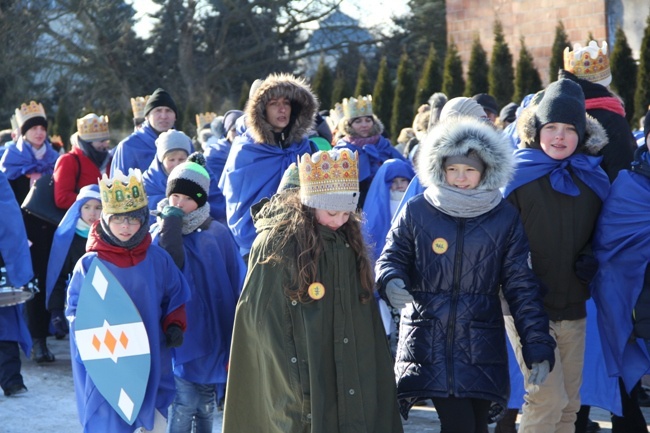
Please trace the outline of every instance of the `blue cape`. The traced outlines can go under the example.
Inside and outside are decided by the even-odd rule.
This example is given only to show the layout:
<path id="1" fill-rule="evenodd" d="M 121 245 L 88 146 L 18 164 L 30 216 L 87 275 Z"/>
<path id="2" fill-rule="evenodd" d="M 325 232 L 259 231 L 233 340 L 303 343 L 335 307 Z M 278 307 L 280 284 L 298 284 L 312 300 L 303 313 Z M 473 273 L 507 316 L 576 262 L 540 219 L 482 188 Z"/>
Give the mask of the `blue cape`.
<path id="1" fill-rule="evenodd" d="M 78 195 L 76 200 L 68 210 L 59 224 L 54 234 L 48 262 L 46 278 L 46 304 L 47 306 L 54 287 L 59 277 L 74 237 L 77 222 L 81 217 L 81 208 L 88 200 L 95 199 L 101 201 L 99 193 L 99 187 L 96 183 L 82 188 Z"/>
<path id="2" fill-rule="evenodd" d="M 389 159 L 396 159 L 406 161 L 406 159 L 391 145 L 390 141 L 379 135 L 379 141 L 375 144 L 371 144 L 360 147 L 348 142 L 344 139 L 340 139 L 334 148 L 346 148 L 359 153 L 358 159 L 359 177 L 360 182 L 368 178 L 373 178 L 383 162 Z"/>
<path id="3" fill-rule="evenodd" d="M 236 240 L 242 255 L 247 255 L 256 236 L 256 232 L 250 213 L 250 207 L 264 198 L 269 198 L 275 194 L 283 174 L 290 164 L 297 162 L 299 156 L 311 151 L 310 141 L 304 137 L 300 143 L 293 143 L 286 149 L 271 145 L 258 143 L 254 141 L 247 131 L 244 135 L 237 137 L 234 141 L 221 178 L 219 184 L 225 198 L 226 203 L 227 223 Z"/>
<path id="4" fill-rule="evenodd" d="M 8 147 L 1 157 L 0 164 L 0 170 L 4 172 L 8 180 L 14 180 L 27 174 L 37 172 L 43 174 L 52 174 L 55 163 L 59 155 L 52 147 L 48 139 L 44 144 L 47 149 L 43 158 L 39 160 L 36 159 L 30 146 L 21 136 L 15 144 Z"/>
<path id="5" fill-rule="evenodd" d="M 5 174 L 0 170 L 0 207 L 3 213 L 3 221 L 0 225 L 0 254 L 4 260 L 8 278 L 14 287 L 19 287 L 28 283 L 33 277 L 32 262 L 26 233 L 21 211 Z M 12 306 L 0 307 L 0 341 L 17 341 L 24 352 L 28 357 L 31 350 L 32 340 L 23 315 L 23 304 Z"/>
<path id="6" fill-rule="evenodd" d="M 174 371 L 176 375 L 191 382 L 203 384 L 220 384 L 225 388 L 232 330 L 236 305 L 246 274 L 246 267 L 229 230 L 220 223 L 213 220 L 209 228 L 201 231 L 197 230 L 183 237 L 185 261 L 182 271 L 189 285 L 192 295 L 191 300 L 186 303 L 187 327 L 182 347 L 174 349 Z M 155 225 L 152 229 L 153 243 L 157 244 L 160 238 L 159 226 Z"/>
<path id="7" fill-rule="evenodd" d="M 504 197 L 508 196 L 511 192 L 524 185 L 550 173 L 550 181 L 553 189 L 561 193 L 571 196 L 579 196 L 579 190 L 571 178 L 571 174 L 568 168 L 583 182 L 599 196 L 602 201 L 606 199 L 609 189 L 609 180 L 606 174 L 599 165 L 603 157 L 588 156 L 584 154 L 575 154 L 563 160 L 554 160 L 540 149 L 525 148 L 514 151 L 515 161 L 515 169 L 513 179 L 504 190 Z"/>
<path id="8" fill-rule="evenodd" d="M 391 221 L 392 217 L 390 207 L 390 189 L 392 181 L 397 177 L 401 177 L 412 180 L 415 174 L 409 163 L 401 160 L 393 159 L 388 159 L 378 170 L 370 186 L 363 209 L 365 216 L 365 226 L 364 235 L 366 235 L 368 245 L 373 245 L 373 260 L 377 259 L 380 255 L 383 249 L 387 234 L 391 226 Z"/>
<path id="9" fill-rule="evenodd" d="M 206 159 L 206 164 L 210 169 L 216 178 L 216 179 L 220 179 L 231 149 L 231 143 L 224 137 L 212 143 L 209 143 L 204 151 L 204 155 Z"/>
<path id="10" fill-rule="evenodd" d="M 79 354 L 74 338 L 70 338 L 72 366 L 79 417 L 85 432 L 102 433 L 132 433 L 138 427 L 142 426 L 149 430 L 153 428 L 155 408 L 165 416 L 175 394 L 175 387 L 172 368 L 171 350 L 165 347 L 165 338 L 162 327 L 163 318 L 189 300 L 190 290 L 186 281 L 167 252 L 152 244 L 148 249 L 144 260 L 134 266 L 122 268 L 104 260 L 99 259 L 117 279 L 126 291 L 140 313 L 148 335 L 151 358 L 151 367 L 144 400 L 140 411 L 133 425 L 128 425 L 103 397 L 87 374 Z M 78 261 L 68 287 L 68 306 L 66 310 L 66 316 L 71 319 L 70 335 L 74 336 L 74 323 L 79 295 L 86 274 L 93 259 L 98 255 L 94 252 L 88 252 Z"/>
<path id="11" fill-rule="evenodd" d="M 403 207 L 409 199 L 424 192 L 425 188 L 421 184 L 419 181 L 419 177 L 416 173 L 412 178 L 406 191 L 400 202 L 391 222 L 392 223 L 396 219 L 400 212 Z"/>
<path id="12" fill-rule="evenodd" d="M 148 168 L 155 156 L 156 150 L 155 141 L 159 135 L 157 133 L 146 119 L 142 127 L 120 142 L 116 148 L 112 158 L 110 172 L 115 173 L 117 169 L 126 174 L 129 168 L 139 168 L 143 173 Z"/>
<path id="13" fill-rule="evenodd" d="M 604 204 L 596 226 L 592 247 L 599 264 L 599 269 L 591 285 L 592 295 L 599 309 L 599 327 L 602 340 L 606 364 L 610 375 L 622 377 L 629 391 L 650 368 L 650 358 L 646 352 L 643 340 L 628 341 L 633 333 L 633 310 L 644 283 L 644 274 L 650 258 L 650 178 L 626 170 L 622 170 L 612 185 L 611 192 Z"/>

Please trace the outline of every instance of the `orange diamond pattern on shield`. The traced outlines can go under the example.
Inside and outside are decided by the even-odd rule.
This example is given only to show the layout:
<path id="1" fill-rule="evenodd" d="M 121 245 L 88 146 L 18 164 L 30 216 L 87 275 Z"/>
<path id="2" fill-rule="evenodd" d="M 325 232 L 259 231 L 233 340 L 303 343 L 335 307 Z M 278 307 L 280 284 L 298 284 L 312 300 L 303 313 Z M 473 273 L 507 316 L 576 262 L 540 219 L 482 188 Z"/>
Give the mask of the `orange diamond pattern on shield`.
<path id="1" fill-rule="evenodd" d="M 104 339 L 104 343 L 107 347 L 109 350 L 111 354 L 113 354 L 116 346 L 117 340 L 109 330 L 107 330 Z"/>
<path id="2" fill-rule="evenodd" d="M 96 334 L 94 337 L 93 335 L 92 343 L 93 347 L 98 351 L 99 351 L 101 346 L 101 341 L 97 338 Z"/>
<path id="3" fill-rule="evenodd" d="M 128 338 L 124 332 L 122 332 L 119 340 L 123 347 L 126 349 L 128 344 Z"/>

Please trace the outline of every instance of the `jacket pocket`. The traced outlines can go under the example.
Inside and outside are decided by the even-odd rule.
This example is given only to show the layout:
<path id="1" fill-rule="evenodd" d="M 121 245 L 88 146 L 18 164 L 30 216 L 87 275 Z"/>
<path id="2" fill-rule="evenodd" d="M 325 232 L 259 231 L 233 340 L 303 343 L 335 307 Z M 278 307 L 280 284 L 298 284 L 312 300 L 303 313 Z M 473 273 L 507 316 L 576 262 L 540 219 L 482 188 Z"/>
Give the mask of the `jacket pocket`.
<path id="1" fill-rule="evenodd" d="M 490 365 L 491 364 L 505 364 L 507 361 L 507 353 L 505 343 L 505 329 L 500 323 L 470 322 L 470 355 L 472 364 Z"/>

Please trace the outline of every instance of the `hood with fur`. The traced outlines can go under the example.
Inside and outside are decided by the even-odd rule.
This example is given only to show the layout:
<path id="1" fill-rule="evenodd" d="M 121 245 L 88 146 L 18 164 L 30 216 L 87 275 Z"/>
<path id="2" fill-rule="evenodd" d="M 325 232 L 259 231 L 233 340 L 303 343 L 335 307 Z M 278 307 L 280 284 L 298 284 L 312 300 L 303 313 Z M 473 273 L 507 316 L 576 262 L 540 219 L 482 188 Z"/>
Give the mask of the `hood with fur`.
<path id="1" fill-rule="evenodd" d="M 521 141 L 519 145 L 520 148 L 528 148 L 541 149 L 538 139 L 537 120 L 535 115 L 537 106 L 531 100 L 531 104 L 523 110 L 517 120 L 517 131 Z M 579 143 L 575 153 L 582 152 L 591 155 L 596 155 L 607 145 L 608 141 L 607 133 L 600 123 L 594 118 L 587 114 L 586 119 L 585 137 L 583 143 Z"/>
<path id="2" fill-rule="evenodd" d="M 448 157 L 453 156 L 467 155 L 470 151 L 475 151 L 486 166 L 477 189 L 491 191 L 505 186 L 511 178 L 513 171 L 513 165 L 512 146 L 509 139 L 501 132 L 488 123 L 472 118 L 455 116 L 439 122 L 426 136 L 420 145 L 420 152 L 418 162 L 418 175 L 423 186 L 427 187 L 431 185 L 446 185 L 444 163 Z"/>
<path id="3" fill-rule="evenodd" d="M 357 135 L 351 125 L 351 119 L 343 118 L 340 122 L 338 130 L 344 131 L 345 135 L 351 137 L 356 137 Z M 382 134 L 384 132 L 384 128 L 383 124 L 377 116 L 373 114 L 372 116 L 374 123 L 373 127 L 369 136 L 374 136 Z"/>
<path id="4" fill-rule="evenodd" d="M 272 125 L 266 120 L 265 107 L 270 100 L 282 97 L 288 98 L 291 102 L 291 120 L 286 129 L 286 143 L 293 143 L 300 142 L 314 127 L 314 117 L 318 107 L 318 102 L 306 81 L 289 74 L 270 74 L 261 84 L 257 90 L 247 103 L 245 111 L 247 128 L 253 139 L 258 143 L 275 144 L 275 140 Z"/>

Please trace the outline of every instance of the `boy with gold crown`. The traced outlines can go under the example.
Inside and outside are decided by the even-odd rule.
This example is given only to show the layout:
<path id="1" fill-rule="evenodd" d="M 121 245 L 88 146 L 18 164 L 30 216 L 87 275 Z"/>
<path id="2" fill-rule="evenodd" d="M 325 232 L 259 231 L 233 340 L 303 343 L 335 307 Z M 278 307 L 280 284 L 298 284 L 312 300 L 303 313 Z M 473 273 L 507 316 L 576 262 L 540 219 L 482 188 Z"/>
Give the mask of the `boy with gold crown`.
<path id="1" fill-rule="evenodd" d="M 253 211 L 258 235 L 251 249 L 248 273 L 236 311 L 224 414 L 223 432 L 351 432 L 398 433 L 403 431 L 397 408 L 391 356 L 373 293 L 373 277 L 360 226 L 360 215 L 356 212 L 359 196 L 357 155 L 346 149 L 304 155 L 298 159 L 300 188 L 287 188 Z"/>
<path id="2" fill-rule="evenodd" d="M 85 432 L 128 433 L 144 431 L 165 432 L 167 411 L 175 392 L 170 348 L 181 346 L 186 323 L 185 304 L 189 298 L 189 286 L 167 252 L 151 243 L 148 224 L 149 210 L 139 170 L 130 170 L 128 177 L 118 170 L 110 180 L 105 175 L 100 182 L 102 209 L 101 218 L 91 226 L 86 253 L 75 266 L 68 289 L 68 305 L 66 313 L 70 323 L 72 365 L 80 420 Z"/>

